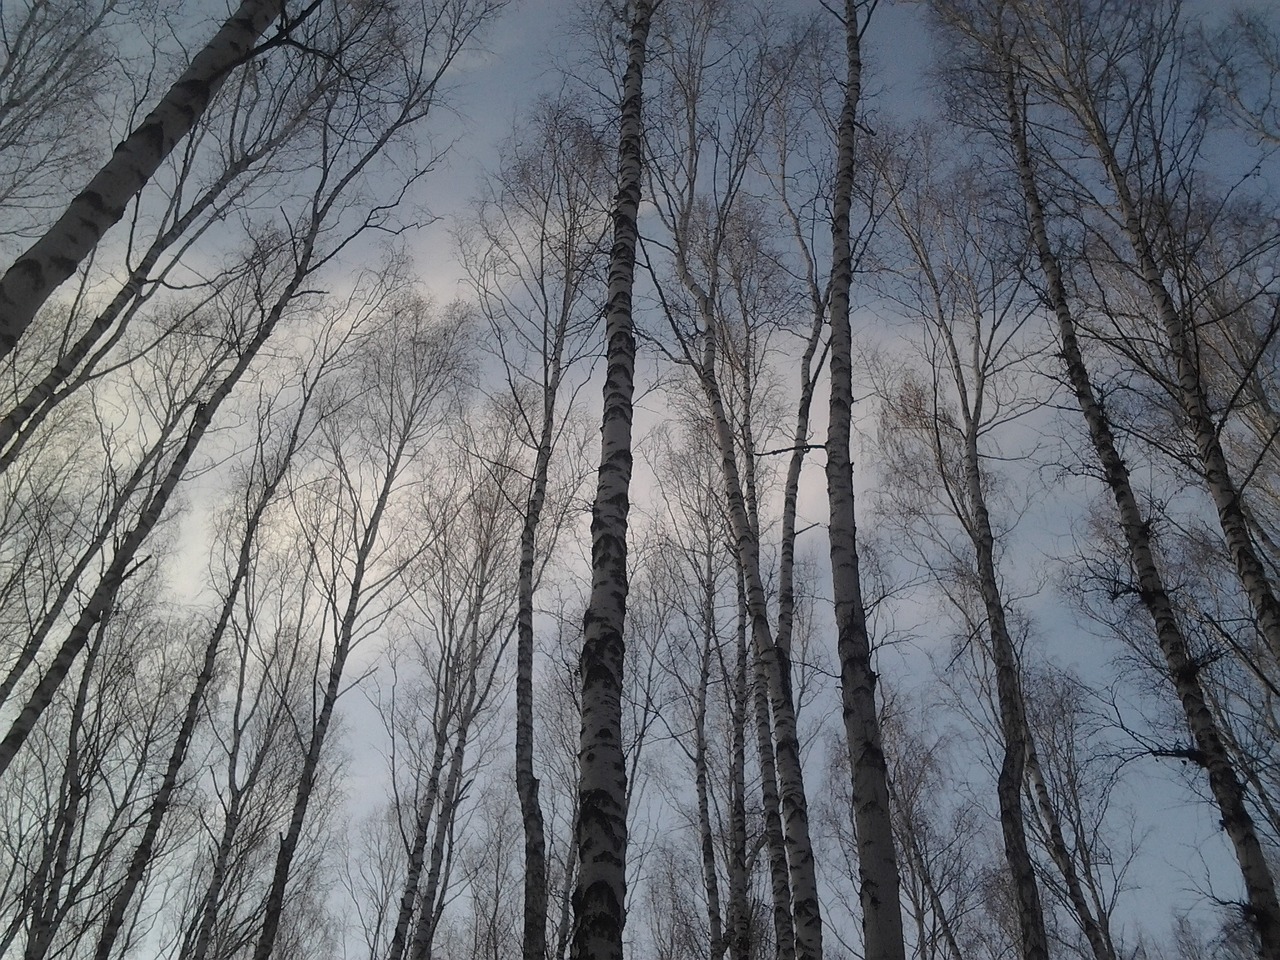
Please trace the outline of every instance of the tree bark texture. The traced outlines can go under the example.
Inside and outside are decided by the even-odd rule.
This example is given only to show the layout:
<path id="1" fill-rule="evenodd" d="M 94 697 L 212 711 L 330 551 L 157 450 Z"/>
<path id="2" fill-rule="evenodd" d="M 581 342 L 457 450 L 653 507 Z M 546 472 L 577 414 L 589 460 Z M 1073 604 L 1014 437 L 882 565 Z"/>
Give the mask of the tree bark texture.
<path id="1" fill-rule="evenodd" d="M 42 305 L 62 282 L 70 277 L 110 227 L 117 223 L 175 146 L 188 135 L 231 70 L 244 61 L 263 32 L 283 11 L 285 0 L 243 0 L 238 9 L 199 53 L 142 123 L 119 144 L 108 161 L 47 232 L 13 263 L 0 281 L 0 359 L 10 354 Z"/>
<path id="2" fill-rule="evenodd" d="M 582 705 L 579 763 L 579 804 L 575 838 L 579 870 L 574 895 L 573 960 L 621 960 L 625 916 L 627 823 L 625 758 L 622 750 L 621 707 L 625 618 L 628 589 L 627 531 L 632 463 L 631 438 L 635 351 L 632 304 L 643 161 L 642 94 L 647 42 L 655 1 L 635 0 L 632 10 L 623 80 L 613 245 L 611 249 L 606 310 L 606 370 L 603 397 L 601 456 L 591 527 L 592 588 L 586 612 L 580 670 Z"/>
<path id="3" fill-rule="evenodd" d="M 873 669 L 857 553 L 853 471 L 850 454 L 852 405 L 852 348 L 850 306 L 853 266 L 850 229 L 856 158 L 856 113 L 860 96 L 861 66 L 859 4 L 853 0 L 844 0 L 847 67 L 845 92 L 839 122 L 832 232 L 833 252 L 828 309 L 831 335 L 830 390 L 826 473 L 830 514 L 830 548 L 844 723 L 851 764 L 858 854 L 860 899 L 867 960 L 905 960 L 905 950 L 900 897 L 900 876 L 894 847 L 885 757 L 875 695 L 876 675 Z"/>

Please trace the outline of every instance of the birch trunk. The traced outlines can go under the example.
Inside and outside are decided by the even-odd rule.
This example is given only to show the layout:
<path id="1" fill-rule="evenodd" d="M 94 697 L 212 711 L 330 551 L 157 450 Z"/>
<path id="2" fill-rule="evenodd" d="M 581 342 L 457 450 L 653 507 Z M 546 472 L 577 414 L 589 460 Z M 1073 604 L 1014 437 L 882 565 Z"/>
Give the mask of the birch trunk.
<path id="1" fill-rule="evenodd" d="M 694 736 L 695 740 L 693 756 L 700 850 L 709 934 L 709 960 L 721 960 L 727 947 L 721 903 L 709 798 L 706 724 L 708 711 L 708 694 L 713 650 L 716 642 L 715 617 L 716 582 L 712 565 L 713 554 L 707 549 L 703 583 L 704 590 L 702 615 L 703 633 L 698 682 L 693 715 Z"/>
<path id="2" fill-rule="evenodd" d="M 730 775 L 730 831 L 728 859 L 729 898 L 727 914 L 728 929 L 726 933 L 727 947 L 731 960 L 749 960 L 751 948 L 750 911 L 748 900 L 747 827 L 746 808 L 746 723 L 749 710 L 748 689 L 748 653 L 744 621 L 736 631 L 736 661 L 733 679 Z"/>
<path id="3" fill-rule="evenodd" d="M 238 154 L 229 162 L 217 180 L 205 189 L 173 222 L 154 239 L 136 265 L 131 268 L 124 285 L 75 342 L 61 354 L 49 370 L 0 420 L 0 473 L 8 469 L 33 434 L 58 404 L 88 380 L 112 346 L 120 339 L 132 314 L 149 298 L 142 288 L 164 277 L 168 267 L 153 278 L 152 273 L 164 253 L 208 215 L 188 239 L 188 243 L 227 213 L 229 199 L 218 205 L 235 181 L 296 134 L 324 91 L 318 84 L 299 105 L 295 115 L 279 132 L 252 149 Z"/>
<path id="4" fill-rule="evenodd" d="M 271 883 L 261 911 L 263 924 L 253 954 L 253 960 L 267 960 L 271 956 L 285 903 L 286 889 L 318 774 L 324 745 L 340 692 L 346 663 L 354 641 L 369 562 L 377 543 L 380 526 L 405 455 L 412 430 L 412 414 L 403 426 L 403 431 L 391 451 L 384 476 L 364 529 L 358 536 L 347 599 L 336 619 L 337 634 L 318 713 L 315 718 L 295 791 L 287 829 L 281 837 Z M 337 589 L 336 579 L 328 588 Z"/>
<path id="5" fill-rule="evenodd" d="M 111 503 L 90 540 L 64 578 L 56 595 L 30 633 L 0 684 L 0 705 L 7 704 L 24 675 L 31 667 L 49 635 L 62 620 L 66 605 L 83 585 L 82 578 L 115 531 L 126 508 L 145 480 L 151 480 L 156 470 L 156 459 L 162 456 L 166 446 L 181 425 L 182 416 L 194 405 L 189 398 L 187 404 L 175 409 L 164 424 L 151 448 L 142 456 L 128 477 L 113 494 Z"/>
<path id="6" fill-rule="evenodd" d="M 627 591 L 627 529 L 632 462 L 631 441 L 635 351 L 632 304 L 643 160 L 642 96 L 645 56 L 655 0 L 635 0 L 629 32 L 620 116 L 618 178 L 606 308 L 606 374 L 603 392 L 601 455 L 591 528 L 592 588 L 586 613 L 580 669 L 582 700 L 576 840 L 579 871 L 573 899 L 574 927 L 571 955 L 576 960 L 621 960 L 625 918 L 627 821 L 626 816 L 627 777 L 622 746 L 621 699 Z"/>
<path id="7" fill-rule="evenodd" d="M 703 358 L 698 371 L 716 435 L 725 487 L 726 508 L 740 563 L 746 591 L 746 604 L 756 656 L 765 669 L 773 721 L 773 750 L 777 768 L 784 840 L 791 883 L 791 907 L 798 960 L 822 960 L 822 933 L 820 908 L 793 698 L 789 677 L 789 663 L 777 644 L 769 621 L 768 602 L 761 570 L 759 541 L 753 529 L 740 477 L 733 432 L 716 382 L 716 334 L 707 335 Z M 701 296 L 704 329 L 715 330 L 714 317 L 709 315 L 710 302 Z"/>
<path id="8" fill-rule="evenodd" d="M 1063 881 L 1069 901 L 1088 943 L 1095 960 L 1117 960 L 1117 955 L 1108 930 L 1104 930 L 1105 917 L 1095 917 L 1084 890 L 1074 858 L 1068 847 L 1060 819 L 1052 802 L 1035 747 L 1034 739 L 1029 735 L 1027 739 L 1025 768 L 1028 786 L 1033 797 L 1046 835 L 1048 852 Z"/>
<path id="9" fill-rule="evenodd" d="M 452 842 L 457 808 L 460 801 L 469 721 L 463 723 L 449 761 L 449 772 L 442 799 L 440 815 L 437 819 L 432 842 L 431 857 L 421 900 L 421 904 L 409 951 L 409 960 L 432 960 L 435 936 L 445 904 L 452 857 L 446 862 L 446 847 L 452 855 Z"/>
<path id="10" fill-rule="evenodd" d="M 231 70 L 251 55 L 253 46 L 269 25 L 283 13 L 285 0 L 244 0 L 137 128 L 119 144 L 108 161 L 43 237 L 17 259 L 0 280 L 0 359 L 10 354 L 42 305 L 62 282 L 70 277 L 110 227 L 117 223 L 175 146 L 190 132 Z"/>
<path id="11" fill-rule="evenodd" d="M 1247 918 L 1259 936 L 1264 958 L 1280 959 L 1280 911 L 1275 882 L 1247 804 L 1245 790 L 1229 758 L 1199 681 L 1199 665 L 1191 654 L 1155 558 L 1147 519 L 1143 514 L 1109 422 L 1095 393 L 1084 361 L 1058 260 L 1049 242 L 1046 214 L 1040 197 L 1008 50 L 1000 49 L 1009 131 L 1036 251 L 1047 285 L 1047 297 L 1057 323 L 1067 377 L 1083 416 L 1106 483 L 1116 503 L 1119 523 L 1139 585 L 1139 595 L 1152 619 L 1158 643 L 1196 748 L 1192 760 L 1203 769 L 1242 873 L 1248 902 Z"/>
<path id="12" fill-rule="evenodd" d="M 1141 278 L 1151 299 L 1175 362 L 1177 395 L 1200 460 L 1203 479 L 1213 501 L 1228 550 L 1265 641 L 1274 656 L 1280 659 L 1280 606 L 1265 567 L 1254 544 L 1241 493 L 1235 483 L 1200 371 L 1199 350 L 1193 333 L 1165 285 L 1162 270 L 1143 227 L 1139 207 L 1099 117 L 1089 104 L 1077 105 L 1084 128 L 1097 151 L 1111 183 L 1126 236 L 1136 260 Z"/>
<path id="13" fill-rule="evenodd" d="M 233 576 L 218 618 L 206 643 L 200 670 L 186 704 L 178 732 L 158 788 L 148 807 L 143 833 L 130 860 L 124 880 L 111 900 L 94 955 L 95 960 L 108 960 L 123 929 L 127 911 L 146 874 L 193 738 L 209 687 L 213 680 L 223 637 L 229 625 L 242 587 L 250 572 L 258 528 L 282 481 L 301 438 L 302 418 L 306 410 L 306 401 L 293 425 L 286 448 L 274 473 L 265 477 L 246 524 Z"/>
<path id="14" fill-rule="evenodd" d="M 91 631 L 110 608 L 133 565 L 138 552 L 158 522 L 198 446 L 212 422 L 215 413 L 242 377 L 269 337 L 306 275 L 300 268 L 234 366 L 206 402 L 197 404 L 184 441 L 134 525 L 125 535 L 86 605 L 0 744 L 0 777 L 4 773 L 45 710 L 87 641 Z"/>
<path id="15" fill-rule="evenodd" d="M 537 533 L 546 495 L 555 428 L 555 408 L 563 357 L 564 333 L 563 326 L 568 314 L 563 310 L 561 325 L 557 328 L 549 381 L 544 387 L 543 414 L 529 496 L 526 501 L 521 535 L 517 593 L 517 653 L 515 753 L 515 777 L 523 824 L 525 858 L 522 949 L 524 960 L 544 960 L 546 952 L 547 911 L 547 872 L 545 826 L 539 795 L 539 782 L 534 773 L 533 762 L 534 739 L 533 708 L 534 608 Z"/>
<path id="16" fill-rule="evenodd" d="M 861 66 L 859 4 L 854 0 L 844 0 L 847 67 L 845 93 L 839 121 L 832 233 L 833 247 L 829 302 L 831 380 L 826 472 L 830 514 L 830 548 L 844 723 L 851 763 L 859 868 L 860 897 L 866 957 L 870 960 L 905 960 L 905 950 L 900 897 L 900 877 L 893 842 L 886 763 L 875 697 L 876 675 L 873 669 L 857 553 L 853 471 L 850 455 L 852 403 L 852 352 L 850 310 L 853 265 L 850 226 L 856 157 L 856 113 L 860 96 Z"/>
<path id="17" fill-rule="evenodd" d="M 426 858 L 427 844 L 430 834 L 429 827 L 438 801 L 440 780 L 446 760 L 446 736 L 443 725 L 435 740 L 432 761 L 424 796 L 421 800 L 414 827 L 413 840 L 410 846 L 407 871 L 392 938 L 387 955 L 387 960 L 403 960 L 410 938 L 410 927 L 421 897 L 419 890 Z"/>
<path id="18" fill-rule="evenodd" d="M 796 950 L 794 924 L 791 908 L 791 886 L 786 847 L 781 820 L 777 773 L 773 742 L 773 725 L 769 697 L 770 676 L 768 666 L 758 649 L 753 649 L 754 675 L 752 684 L 754 705 L 756 741 L 761 777 L 762 811 L 765 843 L 768 853 L 776 955 L 779 960 L 794 960 Z M 741 621 L 740 630 L 744 645 L 750 631 L 751 619 L 747 606 L 745 580 L 739 559 L 739 600 Z"/>
<path id="19" fill-rule="evenodd" d="M 1022 794 L 1029 737 L 1016 648 L 1009 632 L 1003 600 L 1000 592 L 994 557 L 994 539 L 984 494 L 977 442 L 979 421 L 967 408 L 964 465 L 970 513 L 966 526 L 976 552 L 978 577 L 991 641 L 991 652 L 996 674 L 997 699 L 1003 743 L 1003 755 L 996 785 L 1005 852 L 1015 891 L 1024 960 L 1049 960 L 1049 949 L 1040 894 L 1027 839 Z"/>

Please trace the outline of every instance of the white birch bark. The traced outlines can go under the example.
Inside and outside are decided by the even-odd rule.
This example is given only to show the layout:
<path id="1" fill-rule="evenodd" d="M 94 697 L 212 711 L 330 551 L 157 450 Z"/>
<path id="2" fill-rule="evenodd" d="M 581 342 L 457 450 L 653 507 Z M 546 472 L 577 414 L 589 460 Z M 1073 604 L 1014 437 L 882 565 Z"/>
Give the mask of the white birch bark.
<path id="1" fill-rule="evenodd" d="M 197 404 L 183 442 L 166 469 L 162 478 L 132 527 L 124 536 L 84 608 L 0 743 L 0 777 L 4 774 L 43 713 L 53 701 L 54 695 L 87 642 L 92 630 L 110 608 L 133 565 L 138 552 L 160 519 L 217 410 L 240 380 L 266 341 L 305 276 L 300 273 L 262 324 L 234 366 L 206 402 Z"/>
<path id="2" fill-rule="evenodd" d="M 996 676 L 997 698 L 1003 742 L 1002 759 L 997 781 L 997 792 L 1006 857 L 1014 886 L 1024 960 L 1049 960 L 1049 951 L 1043 908 L 1027 838 L 1025 813 L 1022 800 L 1028 737 L 1028 728 L 1017 653 L 1008 625 L 995 564 L 994 539 L 984 495 L 977 443 L 978 418 L 965 409 L 966 427 L 964 465 L 970 514 L 966 525 L 975 549 L 980 587 L 987 621 Z"/>
<path id="3" fill-rule="evenodd" d="M 739 557 L 746 590 L 746 606 L 756 655 L 766 674 L 773 723 L 773 752 L 777 770 L 783 833 L 791 886 L 791 911 L 794 928 L 796 956 L 801 960 L 822 960 L 822 929 L 820 908 L 793 697 L 787 660 L 775 640 L 769 619 L 768 600 L 761 571 L 760 545 L 747 508 L 736 454 L 735 440 L 714 372 L 716 368 L 715 332 L 705 336 L 706 344 L 698 372 L 709 406 L 720 455 L 726 495 L 726 508 Z M 705 328 L 714 332 L 714 317 L 709 315 L 710 302 L 701 296 Z"/>
<path id="4" fill-rule="evenodd" d="M 1094 110 L 1082 106 L 1084 124 L 1102 160 L 1113 187 L 1119 212 L 1143 282 L 1154 305 L 1175 362 L 1178 397 L 1201 462 L 1203 479 L 1215 506 L 1228 550 L 1261 632 L 1273 655 L 1280 659 L 1280 607 L 1269 576 L 1255 546 L 1243 505 L 1243 498 L 1232 474 L 1202 377 L 1194 335 L 1165 285 L 1161 268 L 1143 226 L 1136 201 L 1101 122 Z"/>
<path id="5" fill-rule="evenodd" d="M 900 896 L 900 877 L 893 843 L 886 763 L 876 703 L 874 672 L 859 571 L 852 462 L 850 455 L 852 404 L 852 353 L 850 307 L 853 265 L 850 225 L 856 158 L 856 128 L 861 82 L 861 32 L 866 28 L 857 0 L 844 0 L 847 75 L 838 129 L 834 206 L 832 216 L 832 259 L 828 312 L 831 333 L 830 390 L 826 472 L 830 515 L 830 550 L 844 725 L 851 763 L 859 868 L 859 890 L 866 955 L 871 960 L 905 960 Z"/>
<path id="6" fill-rule="evenodd" d="M 153 274 L 163 255 L 182 239 L 186 245 L 227 215 L 233 200 L 243 185 L 241 181 L 300 130 L 326 88 L 320 82 L 301 100 L 292 117 L 272 135 L 244 150 L 235 152 L 214 181 L 180 212 L 175 211 L 172 224 L 160 231 L 130 271 L 123 286 L 71 345 L 63 350 L 44 376 L 26 391 L 0 421 L 0 472 L 6 471 L 47 417 L 60 403 L 86 383 L 125 331 L 128 321 L 149 298 L 143 288 L 165 277 L 169 267 Z"/>
<path id="7" fill-rule="evenodd" d="M 601 435 L 601 454 L 591 528 L 592 587 L 586 613 L 580 671 L 582 702 L 576 839 L 578 874 L 573 898 L 574 922 L 571 955 L 575 960 L 621 960 L 626 897 L 627 779 L 622 745 L 621 700 L 627 591 L 627 527 L 632 466 L 631 439 L 635 352 L 632 305 L 642 173 L 642 92 L 647 42 L 655 1 L 637 0 L 631 6 L 620 116 L 617 190 L 606 309 L 606 364 Z"/>
<path id="8" fill-rule="evenodd" d="M 755 720 L 755 735 L 761 778 L 762 811 L 765 845 L 768 853 L 775 949 L 778 960 L 794 960 L 796 950 L 794 924 L 791 908 L 791 886 L 785 838 L 782 827 L 777 771 L 773 741 L 773 723 L 769 697 L 770 675 L 768 664 L 760 655 L 758 649 L 752 649 L 753 666 L 752 695 Z M 751 617 L 747 605 L 745 581 L 739 559 L 741 633 L 745 641 L 751 630 Z"/>
<path id="9" fill-rule="evenodd" d="M 712 552 L 708 547 L 702 577 L 703 601 L 701 614 L 703 635 L 698 677 L 693 706 L 693 730 L 694 738 L 693 759 L 700 853 L 709 935 L 708 944 L 710 960 L 721 960 L 727 947 L 711 818 L 711 808 L 708 779 L 708 747 L 707 734 L 708 698 L 713 652 L 717 643 L 715 609 L 716 579 L 714 573 Z"/>
<path id="10" fill-rule="evenodd" d="M 1169 388 L 1179 405 L 1199 459 L 1203 483 L 1215 507 L 1228 552 L 1264 640 L 1274 656 L 1280 659 L 1280 601 L 1253 540 L 1241 489 L 1232 473 L 1202 370 L 1196 324 L 1205 318 L 1188 314 L 1192 307 L 1179 307 L 1165 279 L 1167 268 L 1178 267 L 1164 260 L 1147 231 L 1149 211 L 1162 209 L 1174 201 L 1161 194 L 1160 178 L 1174 175 L 1158 165 L 1181 162 L 1159 138 L 1173 135 L 1172 131 L 1149 132 L 1141 128 L 1145 99 L 1160 95 L 1151 85 L 1161 82 L 1144 62 L 1138 65 L 1146 73 L 1140 86 L 1126 92 L 1120 130 L 1110 130 L 1103 114 L 1113 94 L 1100 88 L 1095 70 L 1122 68 L 1121 58 L 1131 54 L 1136 61 L 1169 54 L 1179 25 L 1173 18 L 1135 36 L 1124 52 L 1101 50 L 1087 60 L 1078 57 L 1076 51 L 1053 49 L 1036 35 L 1042 18 L 1083 15 L 1069 10 L 1030 11 L 1018 3 L 1013 6 L 1025 29 L 1027 54 L 1020 66 L 1044 93 L 1072 115 L 1101 165 L 1113 197 L 1115 214 L 1133 257 L 1133 267 L 1150 300 L 1173 363 L 1173 378 Z M 1122 129 L 1151 154 L 1139 176 L 1149 176 L 1157 184 L 1148 191 L 1131 177 L 1118 153 Z"/>
<path id="11" fill-rule="evenodd" d="M 746 724 L 749 711 L 748 652 L 744 618 L 740 617 L 735 632 L 736 658 L 732 682 L 731 717 L 732 725 L 729 774 L 729 846 L 727 860 L 728 886 L 727 926 L 726 939 L 730 960 L 749 960 L 751 946 L 750 907 L 748 900 L 747 820 L 746 809 Z"/>
<path id="12" fill-rule="evenodd" d="M 422 797 L 416 799 L 418 809 L 414 819 L 413 838 L 410 844 L 406 874 L 394 928 L 386 956 L 388 960 L 403 960 L 410 941 L 410 927 L 423 896 L 420 890 L 424 866 L 427 862 L 427 845 L 430 838 L 430 826 L 438 804 L 441 779 L 446 760 L 447 738 L 445 727 L 442 723 L 436 735 L 426 786 Z"/>
<path id="13" fill-rule="evenodd" d="M 250 55 L 255 42 L 284 9 L 285 0 L 243 0 L 237 10 L 193 60 L 158 104 L 116 149 L 112 156 L 50 229 L 9 268 L 0 280 L 0 359 L 10 354 L 42 305 L 62 282 L 69 278 L 110 227 L 122 218 L 129 203 L 137 196 L 172 150 L 191 130 L 230 71 Z"/>

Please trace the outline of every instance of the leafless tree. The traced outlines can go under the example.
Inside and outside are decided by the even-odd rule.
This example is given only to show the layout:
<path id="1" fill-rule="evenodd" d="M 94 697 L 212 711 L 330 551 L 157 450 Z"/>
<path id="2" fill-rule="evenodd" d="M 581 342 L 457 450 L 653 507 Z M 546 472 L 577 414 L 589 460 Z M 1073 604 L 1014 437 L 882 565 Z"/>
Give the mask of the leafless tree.
<path id="1" fill-rule="evenodd" d="M 635 263 L 642 177 L 642 101 L 648 36 L 656 2 L 638 0 L 624 7 L 627 27 L 626 56 L 621 90 L 618 169 L 605 313 L 606 366 L 602 423 L 602 447 L 592 523 L 592 588 L 585 615 L 580 675 L 582 684 L 579 795 L 575 826 L 578 872 L 574 898 L 573 957 L 577 960 L 620 960 L 625 920 L 627 828 L 626 813 L 626 761 L 622 750 L 621 701 L 627 585 L 627 524 L 632 461 L 631 444 L 635 346 L 632 313 Z"/>
<path id="2" fill-rule="evenodd" d="M 600 309 L 595 289 L 601 278 L 606 239 L 607 149 L 591 124 L 566 101 L 542 103 L 531 121 L 513 135 L 489 191 L 477 204 L 474 222 L 461 235 L 462 256 L 501 357 L 519 442 L 532 452 L 522 523 L 519 585 L 516 692 L 516 781 L 525 829 L 525 874 L 523 954 L 526 960 L 541 960 L 546 954 L 547 920 L 546 836 L 534 763 L 535 592 L 541 570 L 565 522 L 552 511 L 545 526 L 549 487 L 553 456 L 568 454 L 564 443 L 572 421 L 582 361 L 596 352 L 594 334 Z"/>

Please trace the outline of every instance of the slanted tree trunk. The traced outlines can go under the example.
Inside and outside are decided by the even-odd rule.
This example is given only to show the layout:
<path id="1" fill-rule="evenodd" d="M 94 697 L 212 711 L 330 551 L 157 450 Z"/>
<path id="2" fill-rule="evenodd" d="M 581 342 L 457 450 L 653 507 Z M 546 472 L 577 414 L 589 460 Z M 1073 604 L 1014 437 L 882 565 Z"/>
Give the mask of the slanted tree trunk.
<path id="1" fill-rule="evenodd" d="M 632 304 L 643 161 L 642 94 L 647 41 L 656 0 L 636 0 L 632 6 L 622 91 L 618 178 L 606 311 L 606 370 L 603 398 L 601 456 L 591 528 L 592 588 L 585 616 L 580 672 L 582 699 L 576 844 L 579 869 L 574 895 L 574 926 L 571 956 L 576 960 L 621 960 L 625 918 L 627 820 L 626 816 L 627 776 L 622 746 L 621 703 L 627 585 L 627 529 L 632 462 L 631 439 L 635 349 Z"/>
<path id="2" fill-rule="evenodd" d="M 404 960 L 411 937 L 411 926 L 415 912 L 424 898 L 420 890 L 424 867 L 427 862 L 427 844 L 430 837 L 430 825 L 439 800 L 440 782 L 446 761 L 447 743 L 447 731 L 443 722 L 436 735 L 426 788 L 415 817 L 413 838 L 410 844 L 407 869 L 396 920 L 386 960 Z"/>
<path id="3" fill-rule="evenodd" d="M 465 768 L 467 735 L 469 731 L 462 729 L 459 734 L 450 757 L 448 776 L 441 802 L 441 810 L 436 822 L 432 841 L 431 856 L 421 896 L 421 904 L 412 939 L 409 946 L 409 960 L 432 960 L 435 937 L 444 908 L 452 862 L 453 834 L 458 806 L 462 796 L 462 779 Z M 464 726 L 469 727 L 469 720 Z"/>
<path id="4" fill-rule="evenodd" d="M 279 131 L 229 160 L 216 180 L 200 193 L 167 229 L 162 229 L 130 271 L 124 285 L 94 319 L 74 343 L 61 352 L 44 376 L 34 385 L 0 419 L 0 472 L 6 471 L 56 406 L 86 383 L 127 328 L 128 319 L 149 299 L 143 288 L 166 274 L 167 268 L 154 277 L 152 273 L 165 252 L 186 235 L 189 241 L 225 215 L 235 183 L 299 131 L 326 88 L 318 82 Z"/>
<path id="5" fill-rule="evenodd" d="M 905 960 L 900 896 L 900 877 L 893 842 L 886 765 L 875 695 L 876 682 L 862 592 L 857 549 L 853 475 L 850 453 L 852 404 L 852 349 L 850 306 L 853 265 L 850 229 L 856 158 L 857 114 L 861 77 L 861 33 L 865 26 L 857 0 L 845 0 L 844 11 L 847 63 L 844 97 L 837 134 L 838 148 L 832 228 L 832 263 L 828 309 L 831 334 L 830 391 L 826 473 L 830 514 L 830 548 L 844 723 L 851 763 L 859 866 L 859 881 L 865 949 L 868 960 Z"/>
<path id="6" fill-rule="evenodd" d="M 47 232 L 12 265 L 0 280 L 0 359 L 10 354 L 44 302 L 96 247 L 105 232 L 122 218 L 129 203 L 138 195 L 171 151 L 191 130 L 231 70 L 251 55 L 255 42 L 284 9 L 285 0 L 244 0 L 137 128 L 117 146 L 110 159 Z"/>
<path id="7" fill-rule="evenodd" d="M 1091 139 L 1111 183 L 1125 235 L 1134 254 L 1140 276 L 1154 306 L 1174 360 L 1176 372 L 1176 394 L 1201 463 L 1203 480 L 1214 504 L 1229 553 L 1264 638 L 1273 655 L 1280 660 L 1280 605 L 1268 574 L 1254 544 L 1240 489 L 1235 484 L 1201 372 L 1199 350 L 1192 325 L 1176 305 L 1163 278 L 1164 272 L 1144 228 L 1139 209 L 1140 198 L 1136 198 L 1117 158 L 1114 146 L 1092 104 L 1083 102 L 1075 106 L 1087 136 Z"/>
<path id="8" fill-rule="evenodd" d="M 1246 801 L 1245 789 L 1229 757 L 1199 681 L 1200 665 L 1191 654 L 1155 558 L 1148 524 L 1132 486 L 1128 467 L 1120 453 L 1111 425 L 1095 392 L 1082 353 L 1059 262 L 1050 244 L 1044 205 L 1041 201 L 1010 53 L 1002 36 L 998 52 L 1006 101 L 1008 134 L 1014 153 L 1035 249 L 1046 281 L 1046 296 L 1056 319 L 1068 381 L 1083 416 L 1107 486 L 1116 502 L 1119 523 L 1139 587 L 1138 594 L 1152 619 L 1169 679 L 1175 689 L 1195 746 L 1191 759 L 1204 770 L 1242 874 L 1248 903 L 1247 920 L 1258 934 L 1264 958 L 1280 959 L 1280 911 L 1275 882 Z"/>
<path id="9" fill-rule="evenodd" d="M 681 280 L 695 298 L 704 335 L 701 356 L 694 360 L 692 344 L 685 340 L 683 348 L 696 373 L 706 401 L 720 459 L 726 501 L 725 508 L 736 549 L 744 594 L 745 607 L 758 666 L 763 669 L 772 720 L 772 737 L 768 749 L 775 764 L 782 833 L 790 885 L 791 926 L 794 932 L 796 956 L 802 960 L 822 960 L 821 916 L 792 689 L 789 656 L 778 644 L 769 619 L 768 598 L 762 573 L 757 524 L 753 522 L 754 502 L 744 493 L 743 474 L 738 462 L 736 441 L 718 382 L 718 323 L 711 298 L 690 274 L 682 246 L 678 241 L 676 261 Z M 748 448 L 744 454 L 748 459 L 756 454 Z M 765 746 L 762 742 L 762 764 L 765 757 Z M 766 790 L 772 778 L 765 776 Z"/>
<path id="10" fill-rule="evenodd" d="M 241 378 L 271 333 L 304 276 L 300 271 L 286 294 L 282 296 L 232 369 L 219 385 L 209 400 L 197 405 L 183 442 L 134 525 L 124 536 L 112 559 L 78 618 L 44 672 L 0 745 L 0 776 L 5 772 L 50 703 L 88 639 L 94 627 L 109 610 L 131 569 L 139 551 L 160 519 L 181 478 L 212 422 L 214 414 Z"/>
<path id="11" fill-rule="evenodd" d="M 1095 915 L 1087 897 L 1072 853 L 1067 844 L 1061 821 L 1052 802 L 1039 760 L 1034 738 L 1028 733 L 1026 744 L 1025 772 L 1030 793 L 1034 799 L 1047 839 L 1046 845 L 1051 858 L 1061 877 L 1072 909 L 1096 960 L 1117 960 L 1117 955 L 1109 935 Z"/>
<path id="12" fill-rule="evenodd" d="M 889 786 L 891 801 L 899 811 L 899 833 L 904 860 L 909 870 L 915 874 L 928 901 L 928 908 L 932 913 L 950 960 L 964 960 L 951 917 L 941 897 L 933 870 L 919 840 L 916 820 L 912 812 L 901 801 L 901 796 L 891 780 Z M 923 939 L 924 919 L 921 915 L 917 921 Z M 923 915 L 923 904 L 919 909 Z"/>
<path id="13" fill-rule="evenodd" d="M 970 514 L 967 531 L 975 548 L 978 578 L 991 641 L 991 653 L 996 675 L 997 701 L 1003 742 L 1002 759 L 997 781 L 997 795 L 1006 856 L 1015 891 L 1024 960 L 1049 960 L 1049 949 L 1037 879 L 1027 839 L 1023 792 L 1029 735 L 1017 651 L 1009 630 L 995 565 L 995 542 L 985 498 L 977 442 L 980 419 L 966 409 L 964 465 Z"/>

